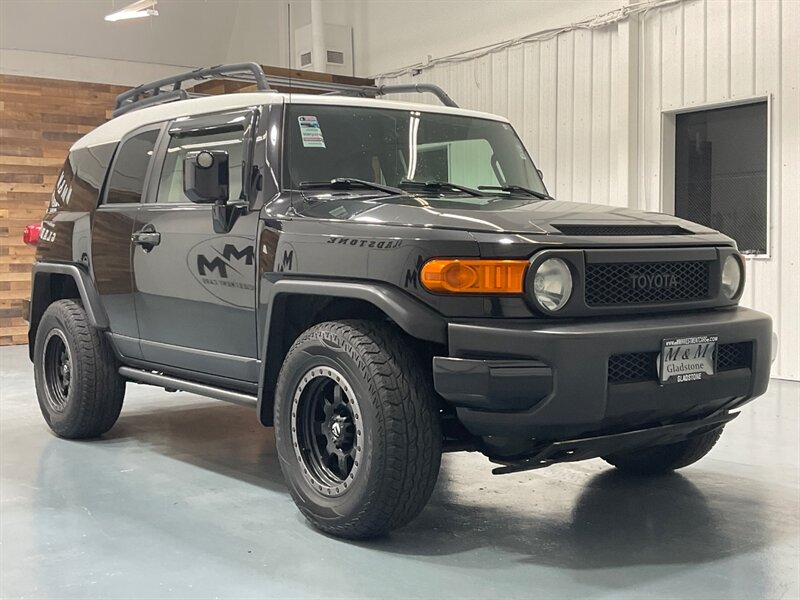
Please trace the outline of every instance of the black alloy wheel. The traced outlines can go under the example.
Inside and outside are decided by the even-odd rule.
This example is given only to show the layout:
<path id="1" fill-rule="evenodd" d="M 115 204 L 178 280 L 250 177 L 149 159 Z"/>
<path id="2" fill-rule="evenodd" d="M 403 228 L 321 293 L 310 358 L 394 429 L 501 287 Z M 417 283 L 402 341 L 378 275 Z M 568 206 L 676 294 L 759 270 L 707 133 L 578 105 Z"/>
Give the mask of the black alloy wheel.
<path id="1" fill-rule="evenodd" d="M 46 400 L 51 409 L 59 413 L 64 411 L 68 401 L 72 378 L 73 369 L 71 353 L 63 332 L 59 329 L 52 329 L 48 334 L 44 347 L 43 363 L 46 386 Z"/>
<path id="2" fill-rule="evenodd" d="M 331 496 L 343 494 L 358 472 L 362 452 L 361 443 L 363 418 L 352 387 L 340 372 L 330 367 L 320 366 L 311 369 L 302 377 L 294 395 L 292 407 L 292 439 L 297 458 L 303 467 L 303 474 L 309 484 L 322 493 Z"/>

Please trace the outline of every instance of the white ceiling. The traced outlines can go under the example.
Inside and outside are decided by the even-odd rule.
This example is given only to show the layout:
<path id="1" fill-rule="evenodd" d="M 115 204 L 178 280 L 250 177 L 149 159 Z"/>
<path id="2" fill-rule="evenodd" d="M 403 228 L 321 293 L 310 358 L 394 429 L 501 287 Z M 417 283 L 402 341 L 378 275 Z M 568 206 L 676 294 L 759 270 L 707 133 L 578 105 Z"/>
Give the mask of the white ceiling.
<path id="1" fill-rule="evenodd" d="M 113 23 L 104 21 L 104 16 L 129 4 L 129 0 L 0 0 L 0 48 L 8 49 L 181 66 L 208 65 L 227 61 L 254 60 L 273 65 L 281 60 L 281 50 L 280 19 L 283 3 L 277 1 L 255 2 L 248 0 L 160 0 L 157 7 L 160 16 Z"/>
<path id="2" fill-rule="evenodd" d="M 129 4 L 131 0 L 0 0 L 0 72 L 123 83 L 173 72 L 176 67 L 206 66 L 226 62 L 252 61 L 279 66 L 288 66 L 290 32 L 310 22 L 310 0 L 158 0 L 158 17 L 108 23 L 102 17 Z M 355 69 L 358 75 L 370 75 L 421 61 L 426 55 L 439 56 L 561 25 L 622 6 L 627 0 L 324 0 L 325 22 L 354 27 Z"/>

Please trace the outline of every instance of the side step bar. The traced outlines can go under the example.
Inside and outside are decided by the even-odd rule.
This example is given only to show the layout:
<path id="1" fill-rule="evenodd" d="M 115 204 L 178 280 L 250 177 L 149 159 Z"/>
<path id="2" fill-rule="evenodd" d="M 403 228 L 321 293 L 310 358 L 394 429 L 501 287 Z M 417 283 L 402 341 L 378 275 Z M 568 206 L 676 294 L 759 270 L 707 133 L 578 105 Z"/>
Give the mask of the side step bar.
<path id="1" fill-rule="evenodd" d="M 120 375 L 135 382 L 153 385 L 192 393 L 248 407 L 257 407 L 257 397 L 255 396 L 228 390 L 148 371 L 122 366 L 119 370 Z"/>

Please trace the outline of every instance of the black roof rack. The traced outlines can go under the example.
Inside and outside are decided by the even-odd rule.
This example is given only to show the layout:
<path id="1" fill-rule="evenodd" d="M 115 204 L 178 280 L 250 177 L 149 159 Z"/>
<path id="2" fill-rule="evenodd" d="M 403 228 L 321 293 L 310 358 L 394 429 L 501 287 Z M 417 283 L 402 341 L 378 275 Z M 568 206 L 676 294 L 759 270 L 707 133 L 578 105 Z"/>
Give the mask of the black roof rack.
<path id="1" fill-rule="evenodd" d="M 342 84 L 327 84 L 338 88 L 328 92 L 328 95 L 341 95 L 369 97 L 374 97 L 392 94 L 413 93 L 423 93 L 428 92 L 433 94 L 440 100 L 443 105 L 451 107 L 458 108 L 458 104 L 439 86 L 432 84 L 404 84 L 373 86 L 349 86 Z M 306 87 L 305 84 L 298 87 Z M 364 91 L 360 91 L 362 87 Z"/>
<path id="2" fill-rule="evenodd" d="M 391 85 L 376 86 L 380 95 L 407 93 L 415 92 L 420 93 L 428 92 L 434 94 L 444 105 L 449 107 L 458 108 L 458 104 L 440 87 L 434 84 L 397 84 Z"/>
<path id="3" fill-rule="evenodd" d="M 117 96 L 113 113 L 114 117 L 145 106 L 189 98 L 189 93 L 182 89 L 182 84 L 188 81 L 195 81 L 211 79 L 233 79 L 254 82 L 259 90 L 267 91 L 271 89 L 260 66 L 255 63 L 238 63 L 197 69 L 151 82 L 142 84 Z M 173 86 L 169 92 L 161 89 L 166 86 Z"/>
<path id="4" fill-rule="evenodd" d="M 187 99 L 202 94 L 190 93 L 181 86 L 186 82 L 219 79 L 226 79 L 254 83 L 259 91 L 274 91 L 273 86 L 296 88 L 316 91 L 331 95 L 374 97 L 392 94 L 417 92 L 421 93 L 428 92 L 433 94 L 446 106 L 459 107 L 439 86 L 431 84 L 408 84 L 375 86 L 350 84 L 294 78 L 284 76 L 266 75 L 260 65 L 250 62 L 201 68 L 140 85 L 120 94 L 116 98 L 113 117 L 148 106 Z M 171 89 L 162 89 L 170 85 Z"/>

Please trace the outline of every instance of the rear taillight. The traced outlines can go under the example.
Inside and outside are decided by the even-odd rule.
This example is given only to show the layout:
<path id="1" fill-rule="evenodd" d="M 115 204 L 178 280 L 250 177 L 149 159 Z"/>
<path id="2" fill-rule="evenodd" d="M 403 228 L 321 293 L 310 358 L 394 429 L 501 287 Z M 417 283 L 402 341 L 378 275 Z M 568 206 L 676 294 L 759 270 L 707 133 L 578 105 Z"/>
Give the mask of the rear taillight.
<path id="1" fill-rule="evenodd" d="M 23 232 L 23 242 L 27 245 L 32 246 L 36 246 L 39 240 L 40 233 L 41 227 L 41 223 L 34 223 L 26 226 Z"/>

